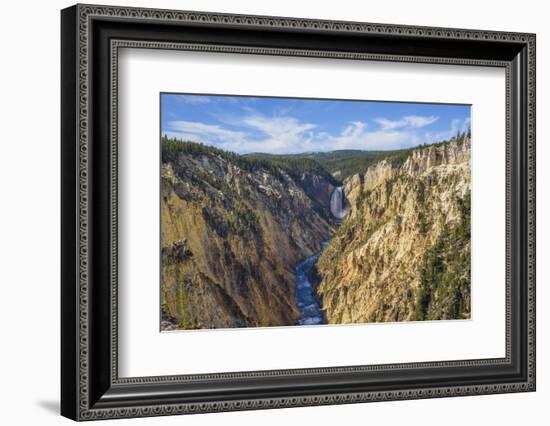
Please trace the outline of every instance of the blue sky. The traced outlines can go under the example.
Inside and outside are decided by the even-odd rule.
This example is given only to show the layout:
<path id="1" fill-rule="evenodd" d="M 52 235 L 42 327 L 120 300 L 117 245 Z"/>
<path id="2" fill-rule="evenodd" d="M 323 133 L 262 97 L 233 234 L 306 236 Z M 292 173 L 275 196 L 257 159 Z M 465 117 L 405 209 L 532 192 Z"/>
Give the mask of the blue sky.
<path id="1" fill-rule="evenodd" d="M 171 94 L 161 94 L 161 133 L 171 138 L 199 142 L 242 154 L 256 152 L 279 154 L 327 151 L 342 149 L 385 150 L 408 148 L 424 143 L 432 143 L 448 139 L 460 131 L 466 131 L 470 126 L 470 106 L 458 105 L 383 102 L 300 99 Z"/>

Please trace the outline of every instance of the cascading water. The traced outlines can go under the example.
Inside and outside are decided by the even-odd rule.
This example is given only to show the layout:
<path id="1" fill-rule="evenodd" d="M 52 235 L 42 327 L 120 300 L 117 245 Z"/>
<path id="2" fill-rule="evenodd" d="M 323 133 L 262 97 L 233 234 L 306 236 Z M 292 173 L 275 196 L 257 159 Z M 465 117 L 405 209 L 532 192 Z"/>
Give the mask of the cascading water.
<path id="1" fill-rule="evenodd" d="M 295 267 L 296 277 L 296 302 L 300 312 L 300 316 L 297 322 L 297 325 L 317 325 L 325 323 L 320 303 L 315 294 L 315 289 L 307 275 L 308 271 L 313 267 L 321 252 L 319 252 L 297 263 Z"/>
<path id="2" fill-rule="evenodd" d="M 330 202 L 330 210 L 332 214 L 336 219 L 341 220 L 346 216 L 347 212 L 345 205 L 345 201 L 343 192 L 341 187 L 336 187 L 331 195 Z"/>

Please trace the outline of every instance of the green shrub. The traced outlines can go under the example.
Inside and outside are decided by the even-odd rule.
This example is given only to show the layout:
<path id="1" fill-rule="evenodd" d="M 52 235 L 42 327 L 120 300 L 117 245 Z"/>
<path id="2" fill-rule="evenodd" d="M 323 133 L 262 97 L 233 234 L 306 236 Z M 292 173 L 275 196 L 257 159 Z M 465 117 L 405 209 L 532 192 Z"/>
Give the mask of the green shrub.
<path id="1" fill-rule="evenodd" d="M 463 199 L 458 200 L 460 219 L 457 224 L 445 225 L 441 233 L 434 244 L 425 254 L 422 265 L 420 285 L 416 295 L 413 319 L 417 320 L 456 319 L 469 317 L 470 311 L 470 284 L 471 280 L 470 237 L 470 192 L 468 192 Z"/>

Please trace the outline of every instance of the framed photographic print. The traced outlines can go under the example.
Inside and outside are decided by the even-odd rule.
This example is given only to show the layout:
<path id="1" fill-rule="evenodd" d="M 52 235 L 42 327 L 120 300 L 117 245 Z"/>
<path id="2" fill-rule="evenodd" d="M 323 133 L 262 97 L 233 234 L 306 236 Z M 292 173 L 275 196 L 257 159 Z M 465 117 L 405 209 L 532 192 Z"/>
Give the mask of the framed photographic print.
<path id="1" fill-rule="evenodd" d="M 514 392 L 535 391 L 535 38 L 532 34 L 83 5 L 62 10 L 62 414 L 75 420 L 85 420 Z"/>

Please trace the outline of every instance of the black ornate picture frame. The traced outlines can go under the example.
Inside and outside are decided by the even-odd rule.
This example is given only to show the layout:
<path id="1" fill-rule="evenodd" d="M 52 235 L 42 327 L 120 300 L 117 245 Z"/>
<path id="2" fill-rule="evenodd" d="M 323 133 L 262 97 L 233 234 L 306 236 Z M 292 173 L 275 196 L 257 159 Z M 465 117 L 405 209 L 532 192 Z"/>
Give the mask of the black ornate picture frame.
<path id="1" fill-rule="evenodd" d="M 62 339 L 61 414 L 75 420 L 85 420 L 256 409 L 530 391 L 535 389 L 535 34 L 252 16 L 86 5 L 76 5 L 61 12 L 62 88 L 61 156 L 62 164 L 62 266 L 61 299 Z M 328 366 L 321 368 L 171 376 L 120 378 L 118 374 L 117 277 L 118 244 L 117 125 L 118 51 L 121 47 L 207 51 L 248 54 L 462 65 L 480 65 L 506 69 L 506 354 L 505 358 L 359 366 Z"/>

